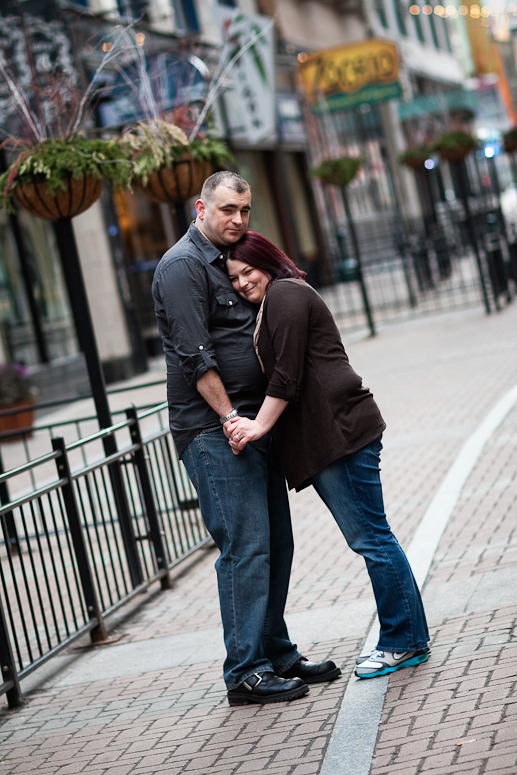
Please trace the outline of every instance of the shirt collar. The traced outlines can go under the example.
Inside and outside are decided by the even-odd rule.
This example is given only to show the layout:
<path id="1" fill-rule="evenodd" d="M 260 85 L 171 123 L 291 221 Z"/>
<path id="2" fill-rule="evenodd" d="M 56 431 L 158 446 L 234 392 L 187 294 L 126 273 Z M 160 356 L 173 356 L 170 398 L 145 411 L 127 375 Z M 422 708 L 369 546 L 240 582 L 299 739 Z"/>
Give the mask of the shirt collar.
<path id="1" fill-rule="evenodd" d="M 193 221 L 189 227 L 188 236 L 192 241 L 202 252 L 203 256 L 208 263 L 213 263 L 219 260 L 226 261 L 226 255 L 217 247 L 206 238 L 195 225 L 195 221 Z"/>

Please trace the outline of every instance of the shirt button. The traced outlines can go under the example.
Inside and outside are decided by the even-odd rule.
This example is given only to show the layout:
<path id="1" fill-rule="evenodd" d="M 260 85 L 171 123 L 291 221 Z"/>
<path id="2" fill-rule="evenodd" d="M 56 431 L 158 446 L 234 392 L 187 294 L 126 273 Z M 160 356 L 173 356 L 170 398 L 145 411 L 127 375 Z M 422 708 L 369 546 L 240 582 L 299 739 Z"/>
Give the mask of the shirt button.
<path id="1" fill-rule="evenodd" d="M 228 302 L 231 307 L 233 305 L 233 303 L 231 300 Z"/>
<path id="2" fill-rule="evenodd" d="M 197 349 L 202 350 L 204 349 L 203 345 L 199 345 L 199 348 Z"/>

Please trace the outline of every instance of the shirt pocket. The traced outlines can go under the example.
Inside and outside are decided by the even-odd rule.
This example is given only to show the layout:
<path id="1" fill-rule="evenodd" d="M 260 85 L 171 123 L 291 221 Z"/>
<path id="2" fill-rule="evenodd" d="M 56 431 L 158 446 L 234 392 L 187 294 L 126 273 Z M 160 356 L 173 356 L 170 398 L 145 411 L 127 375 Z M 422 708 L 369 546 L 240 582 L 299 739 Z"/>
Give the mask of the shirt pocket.
<path id="1" fill-rule="evenodd" d="M 233 327 L 242 318 L 242 306 L 239 302 L 238 296 L 230 291 L 225 291 L 220 293 L 216 294 L 215 298 L 216 302 L 215 307 L 215 323 L 225 324 Z"/>
<path id="2" fill-rule="evenodd" d="M 239 301 L 238 296 L 234 293 L 229 292 L 225 292 L 216 295 L 216 300 L 219 305 L 230 309 L 237 305 Z"/>

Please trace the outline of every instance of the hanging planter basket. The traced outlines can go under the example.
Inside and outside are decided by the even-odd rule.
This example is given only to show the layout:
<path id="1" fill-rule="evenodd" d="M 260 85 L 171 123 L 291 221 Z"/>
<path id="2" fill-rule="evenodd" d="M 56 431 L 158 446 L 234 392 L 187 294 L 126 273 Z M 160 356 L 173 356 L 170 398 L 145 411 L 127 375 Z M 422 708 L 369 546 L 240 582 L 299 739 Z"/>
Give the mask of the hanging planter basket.
<path id="1" fill-rule="evenodd" d="M 116 187 L 128 188 L 133 166 L 126 158 L 116 141 L 78 137 L 72 140 L 51 138 L 21 152 L 18 157 L 0 177 L 0 203 L 10 212 L 14 212 L 13 203 L 18 204 L 32 215 L 43 219 L 54 220 L 73 217 L 86 210 L 101 196 L 104 178 L 109 178 Z"/>
<path id="2" fill-rule="evenodd" d="M 459 131 L 457 132 L 450 132 L 443 135 L 435 142 L 433 148 L 440 156 L 444 160 L 450 162 L 462 162 L 477 146 L 477 141 L 475 137 L 465 132 Z"/>
<path id="3" fill-rule="evenodd" d="M 310 171 L 310 177 L 314 179 L 319 179 L 323 183 L 329 185 L 334 185 L 342 188 L 348 186 L 356 176 L 357 172 L 361 168 L 363 161 L 361 157 L 352 157 L 344 156 L 339 158 L 323 161 L 318 167 L 314 168 Z"/>
<path id="4" fill-rule="evenodd" d="M 503 134 L 503 148 L 506 153 L 514 153 L 517 149 L 517 128 L 514 127 L 507 132 Z"/>
<path id="5" fill-rule="evenodd" d="M 53 220 L 68 217 L 73 217 L 88 209 L 92 204 L 100 198 L 103 186 L 103 178 L 95 178 L 92 174 L 87 174 L 78 179 L 70 176 L 64 180 L 65 188 L 50 194 L 46 181 L 34 179 L 33 181 L 19 182 L 12 192 L 13 199 L 22 207 L 31 214 L 42 219 Z"/>
<path id="6" fill-rule="evenodd" d="M 136 187 L 143 191 L 153 202 L 181 204 L 194 195 L 199 193 L 206 178 L 212 174 L 212 163 L 208 160 L 194 160 L 190 154 L 185 153 L 172 163 L 171 167 L 164 166 L 149 175 L 148 183 L 144 184 L 140 178 L 134 181 Z"/>
<path id="7" fill-rule="evenodd" d="M 421 146 L 419 147 L 410 149 L 398 157 L 399 163 L 416 170 L 421 169 L 425 169 L 425 162 L 432 154 L 431 146 Z"/>

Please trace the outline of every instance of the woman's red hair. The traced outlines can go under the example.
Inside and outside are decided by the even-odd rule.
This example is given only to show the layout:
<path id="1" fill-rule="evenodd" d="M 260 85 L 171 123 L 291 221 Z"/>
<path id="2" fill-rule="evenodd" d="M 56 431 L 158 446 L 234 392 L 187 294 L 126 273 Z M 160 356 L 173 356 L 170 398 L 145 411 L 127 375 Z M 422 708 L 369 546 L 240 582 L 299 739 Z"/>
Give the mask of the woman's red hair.
<path id="1" fill-rule="evenodd" d="M 286 278 L 305 279 L 306 273 L 298 269 L 292 260 L 275 245 L 259 233 L 252 231 L 248 231 L 241 239 L 231 247 L 228 253 L 228 259 L 239 261 L 272 275 L 272 279 L 282 279 Z"/>

